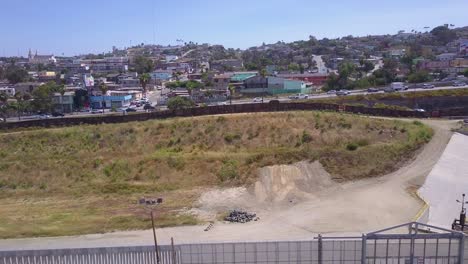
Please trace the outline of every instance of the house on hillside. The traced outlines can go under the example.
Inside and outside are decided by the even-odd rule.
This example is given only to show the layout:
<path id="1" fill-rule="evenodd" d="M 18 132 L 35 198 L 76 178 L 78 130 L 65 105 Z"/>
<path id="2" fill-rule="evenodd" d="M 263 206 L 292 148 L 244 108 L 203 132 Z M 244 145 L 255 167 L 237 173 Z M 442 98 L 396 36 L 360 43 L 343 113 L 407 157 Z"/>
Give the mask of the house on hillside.
<path id="1" fill-rule="evenodd" d="M 291 80 L 279 77 L 270 76 L 266 77 L 259 76 L 255 76 L 244 80 L 244 85 L 240 92 L 244 94 L 267 94 L 274 95 L 278 94 L 301 93 L 310 93 L 310 89 L 307 87 L 305 82 L 297 80 Z"/>
<path id="2" fill-rule="evenodd" d="M 14 85 L 15 91 L 17 93 L 19 92 L 23 94 L 28 93 L 30 94 L 40 86 L 44 84 L 43 82 L 25 82 L 21 83 L 18 83 Z"/>
<path id="3" fill-rule="evenodd" d="M 221 60 L 213 61 L 210 66 L 212 70 L 217 70 L 223 72 L 225 71 L 240 70 L 244 67 L 243 62 L 242 60 L 238 59 L 223 59 L 225 60 Z"/>
<path id="4" fill-rule="evenodd" d="M 302 81 L 306 83 L 310 83 L 314 85 L 319 86 L 325 84 L 326 81 L 328 77 L 328 74 L 324 73 L 306 73 L 302 74 L 278 74 L 277 77 L 293 80 Z"/>
<path id="5" fill-rule="evenodd" d="M 173 72 L 170 70 L 156 70 L 150 73 L 151 79 L 158 80 L 166 81 L 170 80 L 173 76 Z"/>
<path id="6" fill-rule="evenodd" d="M 455 53 L 444 53 L 440 54 L 436 56 L 437 60 L 442 61 L 450 61 L 456 58 L 457 56 L 457 54 Z"/>

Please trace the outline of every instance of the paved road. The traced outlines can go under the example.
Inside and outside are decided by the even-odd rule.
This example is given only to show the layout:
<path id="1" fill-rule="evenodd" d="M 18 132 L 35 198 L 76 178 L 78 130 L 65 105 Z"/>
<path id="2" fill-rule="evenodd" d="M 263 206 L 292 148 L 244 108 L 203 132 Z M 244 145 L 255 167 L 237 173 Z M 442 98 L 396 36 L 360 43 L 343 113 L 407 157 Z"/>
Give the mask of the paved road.
<path id="1" fill-rule="evenodd" d="M 400 91 L 399 93 L 411 93 L 438 90 L 464 89 L 468 88 L 468 84 L 467 86 L 459 87 L 450 86 L 444 87 L 438 87 L 430 89 L 417 88 L 404 91 Z M 329 98 L 338 97 L 334 94 L 320 93 L 322 94 L 310 95 L 309 94 L 309 99 L 316 99 Z M 292 101 L 292 99 L 290 99 L 286 96 L 280 96 L 277 98 L 268 97 L 264 98 L 264 102 L 267 103 L 271 100 L 278 100 L 282 102 L 288 101 Z M 242 99 L 240 100 L 235 100 L 234 99 L 233 104 L 239 104 L 254 103 L 252 99 Z M 370 94 L 365 90 L 352 90 L 350 95 L 365 95 Z M 384 93 L 383 91 L 379 91 L 380 94 Z M 378 94 L 376 93 L 371 93 L 374 94 Z"/>
<path id="2" fill-rule="evenodd" d="M 423 186 L 420 190 L 420 195 L 428 204 L 428 213 L 425 220 L 429 224 L 439 226 L 450 229 L 452 222 L 455 218 L 459 219 L 459 214 L 461 210 L 461 204 L 456 202 L 457 199 L 462 200 L 462 194 L 468 192 L 468 164 L 467 160 L 468 140 L 468 136 L 460 134 L 455 134 L 449 143 L 444 153 L 431 172 L 428 176 Z"/>
<path id="3" fill-rule="evenodd" d="M 323 61 L 322 56 L 314 55 L 313 54 L 313 59 L 316 63 L 316 67 L 318 68 L 318 73 L 326 73 L 328 72 L 328 68 L 325 66 L 325 62 Z"/>
<path id="4" fill-rule="evenodd" d="M 410 89 L 406 91 L 401 91 L 400 93 L 413 93 L 426 91 L 437 90 L 442 90 L 461 89 L 468 88 L 468 84 L 467 86 L 459 87 L 450 86 L 442 87 L 438 87 L 430 89 L 426 89 L 420 88 Z M 160 100 L 161 94 L 166 94 L 170 91 L 166 87 L 161 90 L 157 90 L 149 93 L 148 96 L 149 100 L 154 104 Z M 309 95 L 309 99 L 314 99 L 330 98 L 337 97 L 335 94 L 320 93 L 322 94 Z M 264 103 L 267 103 L 271 100 L 278 100 L 281 102 L 293 101 L 287 97 L 289 96 L 280 96 L 276 98 L 270 97 L 264 97 Z M 242 99 L 238 100 L 233 100 L 232 104 L 239 104 L 260 103 L 258 102 L 253 102 L 253 99 Z M 90 116 L 101 115 L 101 113 L 96 114 L 86 113 L 80 113 L 76 112 L 71 115 L 65 115 L 68 116 L 75 117 Z M 353 95 L 364 95 L 368 94 L 367 90 L 354 90 L 349 92 Z M 7 122 L 14 122 L 18 121 L 18 117 L 7 118 Z M 105 114 L 111 114 L 115 115 L 117 113 L 106 110 Z M 138 112 L 144 112 L 143 108 L 138 108 Z M 22 118 L 22 120 L 26 120 L 26 118 Z M 384 93 L 383 91 L 378 93 Z M 55 118 L 60 118 L 59 116 Z M 27 118 L 30 120 L 32 118 Z"/>

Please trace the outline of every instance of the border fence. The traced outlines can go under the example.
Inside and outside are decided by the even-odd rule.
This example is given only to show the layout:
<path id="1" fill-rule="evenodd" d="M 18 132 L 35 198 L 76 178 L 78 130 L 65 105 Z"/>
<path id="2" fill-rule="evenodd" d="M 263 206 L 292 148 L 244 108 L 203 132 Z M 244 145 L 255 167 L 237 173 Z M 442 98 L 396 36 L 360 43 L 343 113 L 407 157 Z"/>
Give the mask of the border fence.
<path id="1" fill-rule="evenodd" d="M 282 264 L 292 263 L 303 264 L 309 263 L 316 264 L 458 264 L 467 263 L 468 249 L 464 244 L 465 236 L 461 233 L 419 223 L 414 222 L 367 234 L 360 237 L 325 237 L 319 236 L 309 241 L 254 242 L 234 243 L 186 244 L 172 246 L 158 246 L 157 254 L 154 246 L 78 249 L 39 250 L 25 251 L 0 251 L 0 264 L 109 264 L 113 263 L 126 264 L 140 263 L 147 264 L 235 264 L 239 263 L 252 264 L 267 264 L 271 263 Z M 408 233 L 403 235 L 394 232 L 399 228 L 408 228 Z"/>
<path id="2" fill-rule="evenodd" d="M 330 111 L 351 113 L 374 116 L 399 117 L 424 118 L 431 116 L 429 113 L 413 111 L 397 110 L 393 109 L 371 108 L 367 107 L 321 103 L 281 103 L 278 101 L 274 101 L 267 103 L 245 104 L 215 106 L 199 107 L 183 109 L 157 111 L 146 113 L 139 113 L 124 115 L 88 116 L 84 117 L 71 117 L 44 119 L 27 120 L 15 122 L 0 123 L 0 129 L 9 129 L 35 127 L 60 127 L 86 124 L 93 125 L 107 123 L 120 123 L 138 121 L 144 121 L 156 119 L 163 119 L 177 117 L 187 117 L 226 114 L 241 113 L 273 112 L 286 111 L 310 111 L 314 110 L 321 111 Z M 441 112 L 436 114 L 441 117 Z M 457 116 L 462 114 L 457 112 Z M 468 114 L 468 107 L 466 111 Z"/>

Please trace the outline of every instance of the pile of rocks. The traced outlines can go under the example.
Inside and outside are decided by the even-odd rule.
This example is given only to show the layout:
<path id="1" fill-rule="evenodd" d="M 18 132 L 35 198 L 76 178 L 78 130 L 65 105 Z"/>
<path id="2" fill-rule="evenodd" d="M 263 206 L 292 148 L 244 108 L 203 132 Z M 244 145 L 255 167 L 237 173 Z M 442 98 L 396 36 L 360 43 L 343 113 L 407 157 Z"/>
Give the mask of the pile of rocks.
<path id="1" fill-rule="evenodd" d="M 256 221 L 259 219 L 256 215 L 255 213 L 250 213 L 243 211 L 233 210 L 223 219 L 226 221 L 227 221 L 235 223 L 246 223 L 252 221 Z"/>

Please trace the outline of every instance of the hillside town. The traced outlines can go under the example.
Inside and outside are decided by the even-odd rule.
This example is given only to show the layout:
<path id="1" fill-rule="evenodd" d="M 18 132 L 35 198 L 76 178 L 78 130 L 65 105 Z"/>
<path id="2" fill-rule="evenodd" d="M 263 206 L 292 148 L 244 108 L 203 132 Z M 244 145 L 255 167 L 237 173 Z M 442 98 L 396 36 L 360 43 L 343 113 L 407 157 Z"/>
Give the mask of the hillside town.
<path id="1" fill-rule="evenodd" d="M 188 42 L 175 46 L 166 46 L 143 44 L 125 48 L 113 47 L 111 52 L 68 57 L 43 54 L 38 50 L 30 49 L 27 57 L 16 57 L 0 58 L 0 91 L 2 95 L 2 117 L 11 117 L 32 116 L 36 118 L 45 118 L 75 113 L 88 114 L 115 112 L 151 111 L 171 106 L 171 99 L 177 105 L 201 106 L 206 105 L 234 103 L 238 100 L 263 102 L 264 97 L 275 98 L 288 97 L 297 98 L 324 92 L 346 95 L 349 90 L 369 89 L 377 91 L 397 81 L 409 85 L 437 82 L 444 82 L 456 86 L 464 86 L 468 72 L 468 28 L 455 28 L 451 25 L 446 24 L 424 32 L 416 31 L 407 32 L 401 31 L 394 35 L 384 35 L 360 37 L 349 36 L 335 39 L 316 39 L 313 35 L 306 40 L 289 43 L 280 42 L 249 48 L 245 50 L 226 48 L 220 45 L 201 44 Z"/>

